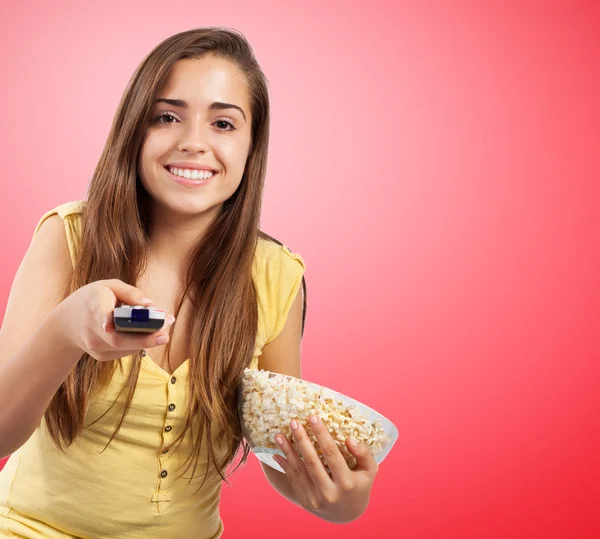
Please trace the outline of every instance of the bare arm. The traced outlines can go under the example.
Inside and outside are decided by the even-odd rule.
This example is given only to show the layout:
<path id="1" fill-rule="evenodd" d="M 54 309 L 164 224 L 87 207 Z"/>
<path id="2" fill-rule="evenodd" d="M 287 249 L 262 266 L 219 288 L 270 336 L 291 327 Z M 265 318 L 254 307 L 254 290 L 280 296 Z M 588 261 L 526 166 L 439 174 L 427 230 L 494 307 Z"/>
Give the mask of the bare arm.
<path id="1" fill-rule="evenodd" d="M 116 334 L 111 313 L 119 301 L 134 305 L 147 303 L 141 290 L 117 279 L 100 280 L 85 285 L 63 300 L 63 293 L 72 267 L 63 221 L 57 216 L 52 216 L 42 224 L 23 260 L 13 283 L 3 324 L 0 333 L 0 394 L 3 400 L 0 409 L 0 458 L 9 454 L 26 442 L 40 422 L 53 396 L 85 352 L 98 361 L 112 361 L 146 348 L 165 343 L 157 342 L 162 336 L 169 340 L 169 326 L 175 321 L 171 316 L 157 333 L 132 335 Z"/>
<path id="2" fill-rule="evenodd" d="M 56 308 L 62 300 L 62 294 L 71 269 L 71 261 L 63 222 L 59 216 L 55 215 L 48 218 L 42 225 L 24 257 L 13 282 L 0 332 L 0 393 L 2 400 L 0 411 L 0 458 L 12 453 L 29 438 L 39 423 L 52 397 L 80 358 L 82 351 L 67 343 L 60 333 L 60 314 Z"/>
<path id="3" fill-rule="evenodd" d="M 259 359 L 259 368 L 299 378 L 301 377 L 301 340 L 302 318 L 302 306 L 303 298 L 301 287 L 290 310 L 285 326 L 277 338 L 265 346 Z M 286 475 L 262 463 L 261 464 L 264 474 L 271 485 L 284 497 L 296 505 L 300 505 Z"/>
<path id="4" fill-rule="evenodd" d="M 290 425 L 298 449 L 294 448 L 288 439 L 281 437 L 281 448 L 286 458 L 274 457 L 286 473 L 282 473 L 261 463 L 265 475 L 270 484 L 285 498 L 320 518 L 330 522 L 347 523 L 361 516 L 368 505 L 371 490 L 378 468 L 371 450 L 364 444 L 353 444 L 349 438 L 345 442 L 347 450 L 356 458 L 356 466 L 351 470 L 326 425 L 317 417 L 313 417 L 310 428 L 315 436 L 332 475 L 330 475 L 321 461 L 304 427 L 293 420 Z M 300 339 L 302 308 L 301 301 L 302 297 L 300 292 L 293 305 L 285 327 L 280 335 L 263 349 L 263 355 L 259 367 L 275 372 L 300 377 Z"/>

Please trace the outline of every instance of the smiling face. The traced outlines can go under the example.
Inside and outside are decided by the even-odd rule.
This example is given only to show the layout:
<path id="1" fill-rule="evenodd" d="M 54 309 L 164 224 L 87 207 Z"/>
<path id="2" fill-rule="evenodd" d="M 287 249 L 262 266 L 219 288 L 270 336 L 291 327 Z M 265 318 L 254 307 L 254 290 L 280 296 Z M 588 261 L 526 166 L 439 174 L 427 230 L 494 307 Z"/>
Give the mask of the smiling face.
<path id="1" fill-rule="evenodd" d="M 250 148 L 251 134 L 250 95 L 244 75 L 232 61 L 205 55 L 199 59 L 182 59 L 174 65 L 165 84 L 154 105 L 151 122 L 144 137 L 138 165 L 140 180 L 157 205 L 174 212 L 187 215 L 218 215 L 223 203 L 234 194 L 241 182 Z M 213 171 L 212 175 L 201 168 Z"/>

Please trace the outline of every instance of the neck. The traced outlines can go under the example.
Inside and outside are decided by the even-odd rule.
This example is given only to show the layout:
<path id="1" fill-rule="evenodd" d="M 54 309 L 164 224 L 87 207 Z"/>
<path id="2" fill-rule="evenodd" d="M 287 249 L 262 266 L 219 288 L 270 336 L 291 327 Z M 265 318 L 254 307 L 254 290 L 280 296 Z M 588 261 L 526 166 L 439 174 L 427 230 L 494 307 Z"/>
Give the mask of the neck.
<path id="1" fill-rule="evenodd" d="M 148 247 L 148 258 L 166 269 L 170 269 L 181 275 L 186 271 L 189 262 L 192 250 L 203 238 L 210 225 L 218 216 L 221 209 L 219 206 L 199 215 L 188 215 L 179 213 L 163 207 L 155 207 L 153 211 L 152 228 L 150 232 Z"/>

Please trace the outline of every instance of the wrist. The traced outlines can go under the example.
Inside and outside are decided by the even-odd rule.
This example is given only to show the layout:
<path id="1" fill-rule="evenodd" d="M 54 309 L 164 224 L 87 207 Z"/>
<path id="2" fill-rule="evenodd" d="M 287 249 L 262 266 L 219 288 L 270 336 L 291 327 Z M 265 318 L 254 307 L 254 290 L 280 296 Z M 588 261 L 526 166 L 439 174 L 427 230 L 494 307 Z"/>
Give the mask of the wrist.
<path id="1" fill-rule="evenodd" d="M 45 320 L 40 329 L 47 341 L 52 343 L 53 348 L 58 352 L 60 352 L 62 357 L 68 358 L 79 359 L 84 352 L 75 340 L 73 332 L 69 330 L 69 325 L 65 320 L 63 304 L 59 304 L 55 309 L 53 309 Z"/>

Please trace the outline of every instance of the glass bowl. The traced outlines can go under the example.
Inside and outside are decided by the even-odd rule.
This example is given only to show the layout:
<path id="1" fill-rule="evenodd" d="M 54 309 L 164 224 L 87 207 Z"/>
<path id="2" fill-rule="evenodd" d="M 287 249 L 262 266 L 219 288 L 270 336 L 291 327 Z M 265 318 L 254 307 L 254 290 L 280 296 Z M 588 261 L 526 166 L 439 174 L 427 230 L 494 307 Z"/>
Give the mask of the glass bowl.
<path id="1" fill-rule="evenodd" d="M 239 411 L 243 434 L 255 456 L 263 463 L 279 471 L 284 472 L 273 458 L 274 455 L 286 456 L 275 442 L 275 435 L 280 434 L 286 437 L 295 446 L 289 425 L 293 418 L 304 426 L 326 468 L 326 464 L 320 452 L 318 444 L 310 428 L 308 417 L 313 414 L 318 415 L 329 430 L 351 469 L 357 463 L 345 446 L 345 439 L 351 436 L 361 443 L 366 443 L 371 450 L 377 463 L 381 463 L 387 456 L 398 438 L 398 430 L 392 422 L 376 411 L 362 403 L 329 388 L 304 380 L 268 371 L 245 369 L 239 392 Z"/>

